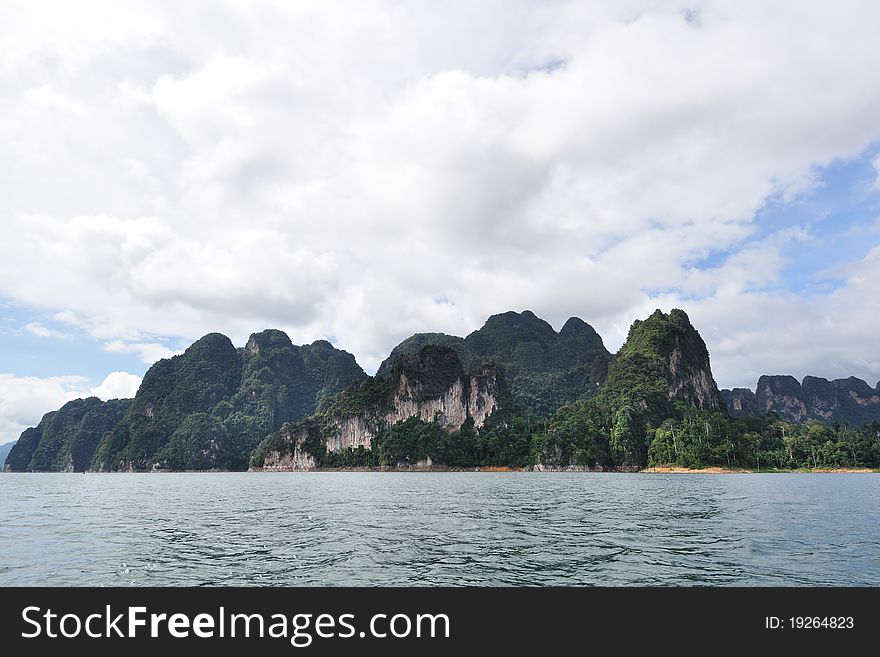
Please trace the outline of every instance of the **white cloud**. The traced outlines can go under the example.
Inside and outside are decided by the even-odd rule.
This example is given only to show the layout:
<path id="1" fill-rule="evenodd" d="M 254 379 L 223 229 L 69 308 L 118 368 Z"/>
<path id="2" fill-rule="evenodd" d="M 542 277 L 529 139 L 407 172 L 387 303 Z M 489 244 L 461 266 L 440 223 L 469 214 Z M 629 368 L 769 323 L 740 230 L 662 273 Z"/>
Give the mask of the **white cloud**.
<path id="1" fill-rule="evenodd" d="M 112 341 L 104 344 L 103 349 L 110 352 L 117 353 L 136 353 L 144 364 L 153 364 L 159 359 L 172 357 L 176 353 L 161 343 L 128 343 L 120 341 Z"/>
<path id="2" fill-rule="evenodd" d="M 816 166 L 856 155 L 880 138 L 880 86 L 876 82 L 880 4 L 869 2 L 816 3 L 700 2 L 630 0 L 620 3 L 397 3 L 255 2 L 181 8 L 180 3 L 90 3 L 88 13 L 61 3 L 39 12 L 29 2 L 11 5 L 0 28 L 6 107 L 0 126 L 0 166 L 15 173 L 0 179 L 3 233 L 20 237 L 0 243 L 0 294 L 34 307 L 65 313 L 55 319 L 83 329 L 111 350 L 139 353 L 144 361 L 171 353 L 158 336 L 194 338 L 212 329 L 226 332 L 240 345 L 250 331 L 277 325 L 299 342 L 330 336 L 372 369 L 396 342 L 417 329 L 467 333 L 493 312 L 530 307 L 558 326 L 575 313 L 595 325 L 614 348 L 633 319 L 668 301 L 690 310 L 710 345 L 722 384 L 738 383 L 759 369 L 794 366 L 760 330 L 807 344 L 816 375 L 840 371 L 880 377 L 880 366 L 866 358 L 874 338 L 825 319 L 825 314 L 863 318 L 855 274 L 833 295 L 804 301 L 776 289 L 788 257 L 785 241 L 758 240 L 755 213 L 769 198 L 790 199 L 816 185 Z M 718 252 L 730 254 L 715 268 L 696 268 L 693 263 Z M 765 324 L 750 331 L 748 316 Z"/>
<path id="3" fill-rule="evenodd" d="M 63 332 L 48 328 L 38 322 L 32 322 L 25 325 L 24 330 L 39 337 L 64 339 L 69 336 Z"/>
<path id="4" fill-rule="evenodd" d="M 45 412 L 56 409 L 66 402 L 76 398 L 75 390 L 87 384 L 87 378 L 75 376 L 64 376 L 44 378 L 32 377 L 16 377 L 10 374 L 0 374 L 0 442 L 5 443 L 16 439 L 24 429 L 37 423 Z"/>
<path id="5" fill-rule="evenodd" d="M 80 103 L 65 96 L 47 85 L 31 88 L 24 92 L 23 97 L 24 100 L 30 102 L 35 109 L 43 109 L 58 110 L 71 113 L 81 117 L 86 116 L 86 108 Z"/>
<path id="6" fill-rule="evenodd" d="M 22 377 L 0 372 L 0 444 L 16 440 L 24 429 L 37 425 L 44 414 L 59 408 L 65 403 L 77 398 L 95 396 L 105 399 L 133 396 L 140 382 L 140 377 L 123 372 L 111 372 L 97 387 L 90 386 L 88 378 L 80 376 L 30 377 Z"/>
<path id="7" fill-rule="evenodd" d="M 84 318 L 71 311 L 61 311 L 53 314 L 52 318 L 57 321 L 73 327 L 102 342 L 102 349 L 112 353 L 130 353 L 137 354 L 142 362 L 149 365 L 163 358 L 168 358 L 178 353 L 160 342 L 150 341 L 148 333 L 130 328 L 118 320 L 102 316 Z"/>
<path id="8" fill-rule="evenodd" d="M 789 374 L 801 379 L 808 374 L 828 378 L 844 378 L 855 375 L 864 379 L 873 387 L 880 378 L 880 356 L 876 348 L 875 318 L 880 316 L 880 298 L 876 293 L 876 281 L 880 279 L 880 247 L 875 247 L 866 257 L 841 272 L 845 278 L 831 294 L 803 296 L 777 290 L 750 290 L 739 284 L 737 278 L 719 284 L 710 296 L 696 301 L 673 295 L 666 295 L 643 305 L 640 310 L 642 316 L 656 305 L 684 307 L 708 344 L 714 377 L 725 387 L 753 387 L 761 374 Z"/>
<path id="9" fill-rule="evenodd" d="M 126 372 L 116 371 L 108 374 L 99 386 L 92 388 L 89 392 L 90 396 L 95 396 L 103 400 L 129 398 L 133 398 L 141 382 L 141 377 Z"/>

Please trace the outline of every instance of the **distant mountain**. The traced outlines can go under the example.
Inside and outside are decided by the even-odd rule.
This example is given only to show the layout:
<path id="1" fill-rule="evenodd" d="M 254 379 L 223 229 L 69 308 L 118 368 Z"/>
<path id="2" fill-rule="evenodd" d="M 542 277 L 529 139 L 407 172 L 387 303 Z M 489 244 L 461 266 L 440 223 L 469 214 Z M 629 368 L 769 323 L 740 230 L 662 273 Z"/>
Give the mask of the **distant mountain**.
<path id="1" fill-rule="evenodd" d="M 64 472 L 83 471 L 88 469 L 96 446 L 104 433 L 110 430 L 120 421 L 131 405 L 131 400 L 119 399 L 104 402 L 95 397 L 70 401 L 58 410 L 45 414 L 37 427 L 27 429 L 21 436 L 6 458 L 5 469 L 12 471 L 59 471 Z"/>
<path id="2" fill-rule="evenodd" d="M 795 422 L 804 422 L 812 420 L 826 421 L 836 421 L 854 426 L 868 422 L 880 421 L 880 381 L 874 389 L 863 380 L 853 377 L 831 380 L 810 376 L 805 377 L 800 383 L 794 377 L 780 375 L 768 376 L 759 377 L 755 392 L 745 388 L 721 391 L 731 416 L 737 417 L 748 416 L 760 416 L 772 411 L 783 419 Z"/>
<path id="3" fill-rule="evenodd" d="M 611 356 L 597 332 L 588 324 L 576 317 L 571 317 L 557 334 L 550 324 L 527 310 L 519 313 L 513 311 L 491 316 L 481 328 L 464 338 L 438 333 L 415 334 L 395 347 L 377 371 L 377 376 L 387 376 L 393 363 L 402 356 L 413 355 L 426 345 L 449 347 L 457 352 L 465 370 L 482 363 L 492 362 L 504 369 L 506 380 L 517 403 L 541 416 L 547 416 L 562 404 L 594 394 L 605 378 Z"/>
<path id="4" fill-rule="evenodd" d="M 334 348 L 329 342 L 319 341 L 303 346 L 293 345 L 285 333 L 271 329 L 252 335 L 243 349 L 237 350 L 226 336 L 216 333 L 208 334 L 193 344 L 181 355 L 159 361 L 148 370 L 126 417 L 100 441 L 92 461 L 93 470 L 140 470 L 159 469 L 182 470 L 238 470 L 246 468 L 250 454 L 260 440 L 286 422 L 298 420 L 312 413 L 322 400 L 365 378 L 365 374 L 351 354 Z"/>
<path id="5" fill-rule="evenodd" d="M 25 430 L 8 459 L 7 468 L 14 471 L 129 470 L 171 469 L 176 470 L 245 469 L 251 452 L 261 439 L 284 424 L 311 415 L 322 400 L 367 377 L 352 355 L 335 348 L 326 340 L 296 347 L 282 331 L 268 330 L 253 334 L 243 348 L 236 349 L 225 335 L 210 333 L 194 343 L 181 355 L 158 361 L 147 372 L 134 399 L 103 402 L 95 398 L 74 401 L 45 416 L 39 426 Z"/>
<path id="6" fill-rule="evenodd" d="M 719 391 L 713 378 L 707 346 L 683 310 L 675 309 L 634 321 L 623 346 L 612 357 L 598 334 L 581 319 L 570 318 L 559 332 L 529 311 L 492 315 L 483 327 L 464 338 L 435 333 L 416 334 L 397 346 L 372 378 L 367 376 L 351 355 L 322 340 L 297 347 L 282 331 L 268 330 L 253 334 L 242 348 L 236 348 L 226 336 L 212 332 L 192 344 L 182 355 L 158 361 L 148 370 L 134 400 L 76 400 L 46 415 L 38 426 L 25 431 L 7 457 L 6 468 L 15 471 L 60 471 L 241 470 L 245 469 L 292 470 L 349 467 L 406 469 L 508 467 L 554 470 L 637 470 L 649 465 L 748 467 L 876 467 L 880 462 L 880 425 L 854 425 L 879 418 L 880 392 L 857 379 L 830 381 L 808 377 L 801 383 L 790 377 L 762 377 L 755 393 L 747 390 Z M 853 429 L 808 423 L 796 430 L 767 412 L 798 422 L 839 420 L 853 425 Z"/>
<path id="7" fill-rule="evenodd" d="M 4 472 L 4 466 L 7 456 L 11 449 L 16 443 L 16 441 L 13 441 L 0 445 L 0 472 Z"/>
<path id="8" fill-rule="evenodd" d="M 252 456 L 252 467 L 271 470 L 305 470 L 325 467 L 352 466 L 413 467 L 538 466 L 543 468 L 638 469 L 646 465 L 649 433 L 665 419 L 684 415 L 690 408 L 717 412 L 725 406 L 712 376 L 707 348 L 683 311 L 673 310 L 668 316 L 658 310 L 646 320 L 635 322 L 621 351 L 611 360 L 596 332 L 581 320 L 571 318 L 559 333 L 528 311 L 491 316 L 483 328 L 462 339 L 442 334 L 417 334 L 398 346 L 371 379 L 342 393 L 311 419 L 284 427 L 261 443 Z M 548 423 L 530 420 L 526 409 L 537 407 L 555 410 Z"/>

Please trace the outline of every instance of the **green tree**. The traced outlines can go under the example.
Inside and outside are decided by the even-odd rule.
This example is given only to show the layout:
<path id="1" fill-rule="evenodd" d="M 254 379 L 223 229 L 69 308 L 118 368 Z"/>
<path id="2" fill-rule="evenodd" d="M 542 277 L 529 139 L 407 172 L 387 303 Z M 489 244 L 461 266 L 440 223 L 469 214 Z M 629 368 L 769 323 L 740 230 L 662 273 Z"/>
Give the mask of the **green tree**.
<path id="1" fill-rule="evenodd" d="M 624 406 L 615 413 L 611 434 L 610 445 L 612 460 L 620 469 L 639 469 L 645 466 L 647 460 L 644 426 L 634 409 L 630 406 Z"/>

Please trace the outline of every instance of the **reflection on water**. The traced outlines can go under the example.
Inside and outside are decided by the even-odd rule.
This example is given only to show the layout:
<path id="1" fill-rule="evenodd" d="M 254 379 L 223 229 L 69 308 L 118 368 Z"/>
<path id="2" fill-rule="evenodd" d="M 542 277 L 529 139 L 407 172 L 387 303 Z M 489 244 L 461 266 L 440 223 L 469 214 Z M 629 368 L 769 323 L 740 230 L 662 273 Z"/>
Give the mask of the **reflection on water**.
<path id="1" fill-rule="evenodd" d="M 727 475 L 464 473 L 257 473 L 112 475 L 0 474 L 0 585 L 779 585 L 880 585 L 880 477 L 869 475 Z"/>

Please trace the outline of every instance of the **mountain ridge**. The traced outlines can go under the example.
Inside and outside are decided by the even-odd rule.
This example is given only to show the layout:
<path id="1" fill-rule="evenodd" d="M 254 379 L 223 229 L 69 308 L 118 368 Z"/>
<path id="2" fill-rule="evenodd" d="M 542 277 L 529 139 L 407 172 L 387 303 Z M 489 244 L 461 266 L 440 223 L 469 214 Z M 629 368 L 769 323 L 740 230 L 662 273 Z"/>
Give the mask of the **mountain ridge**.
<path id="1" fill-rule="evenodd" d="M 428 344 L 450 347 L 456 351 L 466 369 L 482 362 L 493 362 L 503 367 L 508 381 L 518 402 L 542 415 L 548 415 L 562 404 L 573 401 L 586 394 L 591 394 L 604 381 L 611 356 L 598 333 L 587 323 L 576 317 L 569 318 L 558 332 L 547 322 L 528 309 L 520 312 L 510 311 L 489 316 L 483 326 L 463 338 L 441 333 L 416 333 L 395 346 L 377 370 L 377 376 L 386 376 L 392 363 L 399 357 L 412 354 Z"/>
<path id="2" fill-rule="evenodd" d="M 761 415 L 772 412 L 784 419 L 796 422 L 815 420 L 832 422 L 837 421 L 853 424 L 858 424 L 880 419 L 880 380 L 873 389 L 866 381 L 854 376 L 829 380 L 825 378 L 807 375 L 800 381 L 789 375 L 761 375 L 754 391 L 748 388 L 737 388 L 721 391 L 728 409 L 732 416 Z"/>
<path id="3" fill-rule="evenodd" d="M 569 404 L 591 404 L 595 423 L 591 430 L 575 429 L 574 435 L 550 439 L 532 436 L 532 422 L 541 423 L 540 407 L 531 407 L 523 388 L 535 383 L 531 377 L 564 364 L 580 365 L 608 353 L 594 329 L 580 319 L 570 318 L 559 333 L 529 311 L 504 313 L 490 317 L 482 328 L 463 338 L 441 334 L 417 334 L 398 345 L 374 377 L 361 385 L 381 392 L 372 406 L 345 405 L 345 397 L 364 398 L 357 390 L 347 390 L 336 399 L 345 409 L 344 413 L 330 408 L 303 423 L 284 427 L 258 445 L 251 462 L 252 468 L 270 470 L 309 470 L 340 465 L 347 467 L 524 466 L 531 464 L 542 468 L 639 469 L 647 463 L 649 428 L 671 414 L 681 415 L 681 405 L 718 412 L 724 405 L 711 373 L 708 350 L 684 311 L 674 309 L 668 316 L 657 309 L 646 321 L 636 320 L 620 352 L 608 361 L 604 385 L 591 381 L 557 405 L 553 419 Z M 463 389 L 483 397 L 482 412 L 478 417 L 464 401 Z M 422 375 L 429 374 L 433 381 L 429 394 L 419 382 L 409 380 L 414 367 Z M 408 423 L 408 433 L 419 437 L 418 441 L 405 440 L 394 428 Z M 490 385 L 473 376 L 481 368 L 488 368 Z M 448 398 L 453 399 L 455 423 L 448 423 Z M 411 400 L 418 395 L 428 412 Z"/>
<path id="4" fill-rule="evenodd" d="M 857 379 L 827 381 L 819 378 L 761 377 L 758 388 L 764 396 L 745 390 L 719 391 L 712 374 L 709 350 L 684 310 L 657 311 L 633 322 L 623 346 L 611 356 L 598 333 L 579 317 L 568 318 L 559 331 L 530 311 L 497 313 L 465 338 L 438 333 L 417 333 L 398 344 L 373 377 L 367 376 L 352 355 L 323 340 L 295 346 L 284 332 L 271 328 L 252 334 L 241 348 L 220 333 L 209 333 L 193 343 L 183 354 L 158 361 L 148 370 L 134 399 L 102 402 L 96 398 L 75 401 L 45 415 L 39 425 L 23 432 L 5 467 L 14 471 L 101 471 L 303 469 L 350 467 L 410 468 L 527 467 L 544 470 L 638 470 L 649 464 L 738 466 L 774 462 L 781 468 L 824 463 L 880 463 L 880 442 L 874 445 L 870 426 L 860 433 L 817 428 L 810 422 L 847 411 L 866 421 L 880 420 L 880 391 Z M 796 434 L 807 450 L 779 442 Z"/>
<path id="5" fill-rule="evenodd" d="M 0 472 L 5 471 L 5 464 L 8 454 L 17 441 L 11 441 L 6 443 L 0 444 Z"/>
<path id="6" fill-rule="evenodd" d="M 87 437 L 87 448 L 72 469 L 106 471 L 245 469 L 252 449 L 264 437 L 289 420 L 296 420 L 311 414 L 324 399 L 367 376 L 351 355 L 320 339 L 309 345 L 293 345 L 286 334 L 274 328 L 252 334 L 245 345 L 237 349 L 226 336 L 210 332 L 195 342 L 182 354 L 158 361 L 149 368 L 134 398 L 124 401 L 125 411 L 109 426 L 95 426 Z M 69 411 L 71 424 L 86 421 L 83 400 L 78 400 L 46 415 L 40 425 L 24 431 L 5 468 L 14 471 L 71 469 L 63 460 L 64 443 L 42 429 L 62 411 Z"/>
<path id="7" fill-rule="evenodd" d="M 5 458 L 4 469 L 11 471 L 55 471 L 70 472 L 87 470 L 97 444 L 104 432 L 110 430 L 120 421 L 131 405 L 131 399 L 118 399 L 103 401 L 94 396 L 67 402 L 60 409 L 46 413 L 36 427 L 26 429 Z"/>

